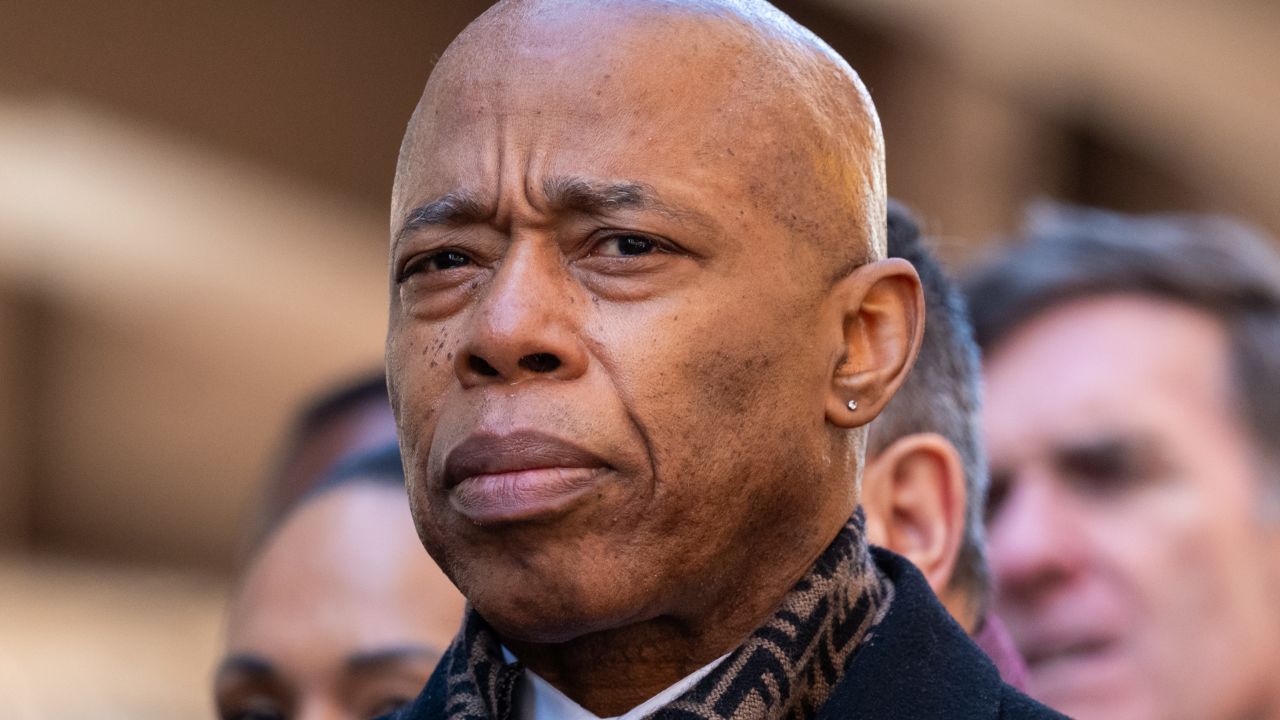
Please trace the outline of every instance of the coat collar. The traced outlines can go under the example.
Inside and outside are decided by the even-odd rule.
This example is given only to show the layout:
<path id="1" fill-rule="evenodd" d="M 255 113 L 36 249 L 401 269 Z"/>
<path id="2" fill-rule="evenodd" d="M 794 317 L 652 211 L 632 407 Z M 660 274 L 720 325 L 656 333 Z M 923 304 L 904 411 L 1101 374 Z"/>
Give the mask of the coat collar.
<path id="1" fill-rule="evenodd" d="M 998 718 L 1004 689 L 998 670 L 943 608 L 918 570 L 908 560 L 880 548 L 871 548 L 877 567 L 895 586 L 895 597 L 886 615 L 860 649 L 845 673 L 845 680 L 835 692 L 819 716 L 820 720 L 854 717 L 935 718 Z"/>

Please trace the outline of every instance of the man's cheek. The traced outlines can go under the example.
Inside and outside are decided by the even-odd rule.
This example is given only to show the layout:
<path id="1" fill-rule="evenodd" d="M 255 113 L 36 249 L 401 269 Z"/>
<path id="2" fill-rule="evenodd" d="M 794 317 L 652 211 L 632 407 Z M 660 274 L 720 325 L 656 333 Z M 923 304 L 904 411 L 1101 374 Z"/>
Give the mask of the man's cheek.
<path id="1" fill-rule="evenodd" d="M 412 334 L 404 332 L 390 344 L 387 356 L 388 372 L 400 402 L 423 401 L 434 402 L 455 379 L 453 363 L 457 350 L 451 342 L 449 328 L 443 328 L 427 333 Z"/>

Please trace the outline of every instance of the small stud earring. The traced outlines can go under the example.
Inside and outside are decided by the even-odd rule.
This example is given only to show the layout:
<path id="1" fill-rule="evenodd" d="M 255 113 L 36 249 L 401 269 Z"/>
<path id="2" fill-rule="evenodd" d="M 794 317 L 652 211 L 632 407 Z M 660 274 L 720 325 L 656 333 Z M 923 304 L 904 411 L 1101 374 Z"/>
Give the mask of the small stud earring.
<path id="1" fill-rule="evenodd" d="M 856 411 L 858 406 L 857 401 L 855 400 L 850 400 L 847 402 L 847 406 L 850 411 Z"/>

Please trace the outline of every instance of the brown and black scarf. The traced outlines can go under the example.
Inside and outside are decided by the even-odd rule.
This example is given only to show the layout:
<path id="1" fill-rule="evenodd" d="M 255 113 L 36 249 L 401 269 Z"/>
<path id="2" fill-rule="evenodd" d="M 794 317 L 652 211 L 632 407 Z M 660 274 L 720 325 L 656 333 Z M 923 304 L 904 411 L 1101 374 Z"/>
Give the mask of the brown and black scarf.
<path id="1" fill-rule="evenodd" d="M 850 659 L 887 611 L 893 595 L 893 585 L 877 572 L 866 544 L 863 516 L 859 509 L 815 563 L 810 572 L 793 587 L 773 616 L 703 679 L 679 697 L 647 717 L 653 720 L 775 720 L 814 718 L 842 678 Z M 522 671 L 520 665 L 505 663 L 497 636 L 477 613 L 469 610 L 463 626 L 443 660 L 447 671 L 446 717 L 450 720 L 506 720 L 514 715 L 513 692 Z"/>

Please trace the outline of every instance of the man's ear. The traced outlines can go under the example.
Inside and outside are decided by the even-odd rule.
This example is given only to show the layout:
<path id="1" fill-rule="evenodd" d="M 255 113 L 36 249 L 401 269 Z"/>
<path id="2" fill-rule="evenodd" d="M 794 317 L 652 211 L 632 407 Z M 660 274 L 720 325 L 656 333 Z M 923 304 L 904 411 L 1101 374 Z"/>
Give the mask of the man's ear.
<path id="1" fill-rule="evenodd" d="M 867 518 L 868 540 L 904 556 L 920 569 L 937 595 L 945 600 L 963 538 L 966 502 L 963 461 L 955 447 L 939 434 L 923 433 L 901 437 L 869 462 L 864 472 L 862 502 Z"/>
<path id="2" fill-rule="evenodd" d="M 831 295 L 832 324 L 839 323 L 839 345 L 825 408 L 827 420 L 838 427 L 852 428 L 867 424 L 879 413 L 901 384 L 913 364 L 919 349 L 924 329 L 924 301 L 919 279 L 913 266 L 905 260 L 893 258 L 865 264 L 837 283 Z"/>

